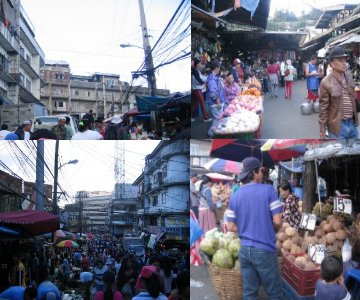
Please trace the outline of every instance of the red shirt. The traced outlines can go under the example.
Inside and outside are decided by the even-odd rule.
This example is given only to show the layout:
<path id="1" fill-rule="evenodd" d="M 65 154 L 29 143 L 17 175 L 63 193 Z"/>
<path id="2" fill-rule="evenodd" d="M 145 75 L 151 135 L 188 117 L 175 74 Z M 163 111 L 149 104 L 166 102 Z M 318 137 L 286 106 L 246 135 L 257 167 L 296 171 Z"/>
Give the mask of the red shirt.
<path id="1" fill-rule="evenodd" d="M 280 70 L 279 71 L 279 66 L 276 64 L 271 64 L 273 65 L 269 65 L 267 68 L 267 73 L 270 74 L 277 74 Z"/>

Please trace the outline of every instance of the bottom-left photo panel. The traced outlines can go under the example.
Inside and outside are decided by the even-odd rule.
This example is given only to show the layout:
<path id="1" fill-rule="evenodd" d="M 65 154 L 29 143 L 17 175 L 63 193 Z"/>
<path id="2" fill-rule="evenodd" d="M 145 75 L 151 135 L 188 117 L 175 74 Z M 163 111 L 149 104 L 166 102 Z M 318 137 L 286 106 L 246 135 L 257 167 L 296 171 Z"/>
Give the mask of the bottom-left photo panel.
<path id="1" fill-rule="evenodd" d="M 0 299 L 19 300 L 42 299 L 87 299 L 136 300 L 140 299 L 179 300 L 190 299 L 190 248 L 189 189 L 190 141 L 58 141 L 50 140 L 18 141 L 0 141 Z"/>

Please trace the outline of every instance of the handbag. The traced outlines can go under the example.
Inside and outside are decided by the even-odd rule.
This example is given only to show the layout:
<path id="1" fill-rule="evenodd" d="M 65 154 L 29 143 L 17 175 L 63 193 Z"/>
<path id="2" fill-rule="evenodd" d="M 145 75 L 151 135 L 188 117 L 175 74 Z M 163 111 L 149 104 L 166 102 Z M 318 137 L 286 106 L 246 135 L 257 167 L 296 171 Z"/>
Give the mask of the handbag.
<path id="1" fill-rule="evenodd" d="M 129 283 L 126 283 L 123 287 L 121 291 L 122 295 L 125 296 L 133 296 L 133 292 L 131 287 Z"/>

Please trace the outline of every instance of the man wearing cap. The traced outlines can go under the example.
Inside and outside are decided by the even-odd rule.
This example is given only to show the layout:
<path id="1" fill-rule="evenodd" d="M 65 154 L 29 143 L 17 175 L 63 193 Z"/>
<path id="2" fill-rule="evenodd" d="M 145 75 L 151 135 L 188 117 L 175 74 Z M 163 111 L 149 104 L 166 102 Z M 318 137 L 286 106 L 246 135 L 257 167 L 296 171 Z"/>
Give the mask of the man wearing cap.
<path id="1" fill-rule="evenodd" d="M 190 194 L 191 208 L 193 211 L 197 219 L 199 218 L 198 212 L 200 195 L 198 191 L 196 189 L 195 184 L 198 180 L 198 174 L 196 173 L 191 173 L 190 178 Z"/>
<path id="2" fill-rule="evenodd" d="M 228 231 L 237 232 L 241 241 L 241 248 L 239 256 L 244 289 L 244 299 L 258 299 L 259 285 L 263 285 L 268 298 L 273 300 L 282 299 L 281 280 L 277 256 L 276 241 L 275 232 L 281 227 L 282 221 L 281 213 L 282 211 L 282 205 L 278 198 L 276 191 L 271 185 L 262 184 L 263 175 L 261 171 L 261 162 L 256 158 L 250 157 L 243 160 L 242 164 L 243 168 L 239 176 L 239 178 L 243 184 L 231 198 L 227 215 L 227 227 Z"/>
<path id="3" fill-rule="evenodd" d="M 66 140 L 67 133 L 66 130 L 65 126 L 66 122 L 66 118 L 64 117 L 59 117 L 58 120 L 58 124 L 52 127 L 51 130 L 57 137 L 58 140 Z"/>
<path id="4" fill-rule="evenodd" d="M 330 50 L 329 56 L 332 72 L 325 77 L 321 82 L 320 87 L 320 112 L 319 116 L 320 132 L 320 138 L 324 140 L 326 129 L 328 129 L 329 138 L 334 139 L 358 139 L 358 132 L 357 128 L 358 124 L 358 116 L 356 108 L 355 85 L 350 73 L 346 72 L 347 63 L 346 59 L 348 55 L 345 52 L 342 47 L 337 46 Z"/>
<path id="5" fill-rule="evenodd" d="M 30 131 L 31 129 L 32 124 L 30 120 L 25 120 L 24 122 L 23 120 L 22 126 L 19 127 L 15 132 L 15 133 L 19 138 L 19 140 L 30 140 L 30 139 L 32 132 Z"/>
<path id="6" fill-rule="evenodd" d="M 226 102 L 224 87 L 219 77 L 220 69 L 220 62 L 217 60 L 213 60 L 210 65 L 211 73 L 207 78 L 207 82 L 206 101 L 207 102 L 211 112 L 213 120 L 213 122 L 208 132 L 209 137 L 212 137 L 214 134 L 214 129 L 218 122 L 218 120 L 221 116 L 223 112 L 224 107 L 224 103 Z"/>

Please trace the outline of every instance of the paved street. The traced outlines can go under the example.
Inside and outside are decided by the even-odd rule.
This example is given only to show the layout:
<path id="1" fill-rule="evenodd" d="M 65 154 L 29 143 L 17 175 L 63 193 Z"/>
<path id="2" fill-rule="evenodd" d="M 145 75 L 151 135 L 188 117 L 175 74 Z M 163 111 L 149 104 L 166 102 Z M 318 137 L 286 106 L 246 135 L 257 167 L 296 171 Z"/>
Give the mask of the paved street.
<path id="1" fill-rule="evenodd" d="M 271 99 L 270 95 L 265 95 L 264 104 L 264 109 L 262 131 L 262 138 L 319 138 L 318 114 L 314 114 L 309 116 L 301 115 L 300 106 L 305 100 L 307 93 L 305 80 L 300 80 L 293 83 L 293 98 L 290 100 L 284 98 L 284 88 L 279 88 L 279 98 Z M 203 123 L 201 118 L 196 118 L 196 121 L 192 123 L 192 138 L 196 138 L 199 139 L 207 137 L 207 132 L 211 124 L 212 123 Z"/>

